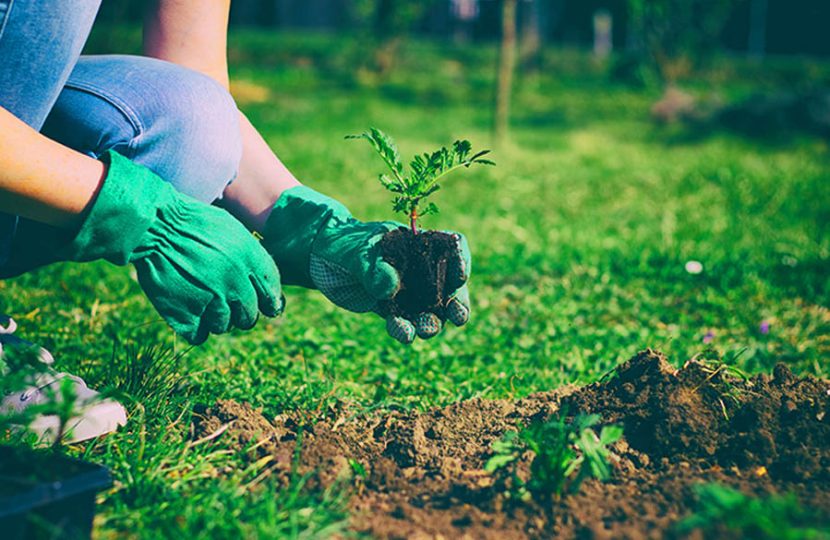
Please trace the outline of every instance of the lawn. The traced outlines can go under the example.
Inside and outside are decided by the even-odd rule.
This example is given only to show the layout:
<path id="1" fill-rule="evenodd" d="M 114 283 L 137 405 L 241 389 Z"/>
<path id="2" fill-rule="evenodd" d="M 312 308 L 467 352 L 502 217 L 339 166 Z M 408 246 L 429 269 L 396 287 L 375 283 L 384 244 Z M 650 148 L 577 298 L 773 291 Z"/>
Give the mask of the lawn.
<path id="1" fill-rule="evenodd" d="M 477 168 L 448 181 L 436 197 L 442 213 L 426 219 L 425 226 L 465 232 L 474 256 L 472 279 L 473 317 L 468 325 L 406 348 L 387 337 L 381 319 L 339 311 L 316 292 L 287 288 L 287 312 L 277 320 L 262 320 L 253 331 L 212 338 L 204 345 L 189 351 L 157 316 L 128 269 L 103 264 L 57 265 L 0 284 L 0 311 L 14 315 L 24 336 L 53 350 L 60 368 L 82 376 L 91 386 L 120 390 L 131 419 L 121 433 L 69 451 L 111 467 L 116 486 L 102 495 L 96 530 L 99 537 L 323 537 L 345 526 L 338 492 L 306 490 L 300 476 L 286 489 L 268 476 L 268 463 L 249 463 L 220 442 L 192 440 L 190 424 L 194 407 L 230 398 L 260 406 L 267 418 L 285 411 L 302 411 L 310 423 L 343 401 L 358 409 L 425 408 L 471 398 L 521 397 L 567 384 L 594 381 L 639 350 L 652 346 L 678 365 L 711 345 L 748 373 L 766 371 L 783 361 L 797 373 L 830 377 L 830 148 L 827 141 L 795 134 L 779 141 L 758 141 L 719 131 L 699 137 L 651 124 L 648 111 L 661 89 L 633 87 L 610 81 L 603 66 L 575 51 L 550 51 L 538 72 L 518 77 L 510 142 L 492 152 L 496 168 Z M 476 148 L 489 147 L 490 104 L 495 48 L 410 42 L 389 77 L 381 79 L 354 66 L 361 53 L 357 41 L 329 36 L 269 35 L 249 31 L 231 36 L 232 86 L 239 105 L 301 181 L 344 202 L 359 219 L 391 219 L 388 196 L 374 179 L 383 167 L 365 143 L 343 139 L 374 125 L 395 136 L 405 156 L 468 137 Z M 753 90 L 740 68 L 724 62 L 720 76 L 695 82 L 692 87 L 740 96 Z M 134 52 L 137 34 L 127 31 L 117 48 Z M 684 268 L 691 259 L 703 263 L 703 272 L 693 275 Z M 107 40 L 99 35 L 92 44 L 100 49 Z"/>

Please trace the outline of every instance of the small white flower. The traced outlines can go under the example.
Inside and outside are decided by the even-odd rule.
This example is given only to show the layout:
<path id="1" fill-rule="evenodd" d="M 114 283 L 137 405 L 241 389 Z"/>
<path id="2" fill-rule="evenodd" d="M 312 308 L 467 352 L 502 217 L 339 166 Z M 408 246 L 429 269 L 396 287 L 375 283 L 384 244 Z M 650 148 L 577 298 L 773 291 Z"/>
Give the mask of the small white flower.
<path id="1" fill-rule="evenodd" d="M 701 262 L 694 260 L 688 260 L 685 265 L 685 270 L 689 273 L 694 275 L 699 274 L 703 271 L 703 265 Z"/>

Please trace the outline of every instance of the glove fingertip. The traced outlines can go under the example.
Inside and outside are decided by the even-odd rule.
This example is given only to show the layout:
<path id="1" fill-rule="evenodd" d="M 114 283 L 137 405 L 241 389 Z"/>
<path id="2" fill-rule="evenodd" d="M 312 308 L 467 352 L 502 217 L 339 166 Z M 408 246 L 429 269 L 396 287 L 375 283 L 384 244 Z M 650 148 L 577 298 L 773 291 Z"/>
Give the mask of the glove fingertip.
<path id="1" fill-rule="evenodd" d="M 416 318 L 415 325 L 417 336 L 423 339 L 428 339 L 433 337 L 439 333 L 442 327 L 442 324 L 438 316 L 432 313 L 422 313 Z"/>
<path id="2" fill-rule="evenodd" d="M 237 328 L 244 330 L 249 330 L 255 326 L 258 319 L 259 311 L 253 307 L 253 302 L 247 304 L 239 300 L 233 300 L 229 302 L 231 309 L 231 324 Z"/>
<path id="3" fill-rule="evenodd" d="M 387 319 L 387 333 L 402 344 L 410 344 L 413 342 L 416 335 L 416 330 L 414 325 L 409 321 L 401 317 L 392 316 Z"/>
<path id="4" fill-rule="evenodd" d="M 470 313 L 470 308 L 456 298 L 452 298 L 446 305 L 445 312 L 446 319 L 453 323 L 456 326 L 463 326 L 469 321 Z"/>
<path id="5" fill-rule="evenodd" d="M 256 291 L 259 311 L 268 317 L 276 317 L 284 311 L 285 303 L 285 298 L 281 292 L 281 288 L 279 284 L 269 284 L 266 277 L 264 279 L 256 275 L 250 277 L 251 283 Z"/>
<path id="6" fill-rule="evenodd" d="M 236 326 L 242 330 L 249 330 L 255 327 L 257 323 L 259 318 L 259 314 L 257 313 L 251 317 L 241 320 L 236 323 Z"/>
<path id="7" fill-rule="evenodd" d="M 177 329 L 173 330 L 184 339 L 192 346 L 197 346 L 203 344 L 207 339 L 209 334 L 207 330 L 201 326 L 197 328 Z"/>

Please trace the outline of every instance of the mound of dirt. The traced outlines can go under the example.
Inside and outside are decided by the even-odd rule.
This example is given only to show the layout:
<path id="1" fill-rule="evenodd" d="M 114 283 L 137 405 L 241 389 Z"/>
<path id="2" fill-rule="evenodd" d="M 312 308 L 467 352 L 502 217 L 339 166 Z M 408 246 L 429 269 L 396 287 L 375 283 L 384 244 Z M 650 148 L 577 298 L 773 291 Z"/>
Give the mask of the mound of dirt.
<path id="1" fill-rule="evenodd" d="M 784 364 L 777 365 L 772 376 L 760 375 L 746 381 L 731 374 L 723 364 L 689 362 L 680 370 L 673 369 L 661 355 L 646 350 L 618 367 L 614 378 L 606 383 L 597 383 L 584 388 L 564 403 L 577 410 L 600 413 L 605 422 L 623 423 L 626 439 L 631 446 L 654 459 L 666 458 L 699 462 L 706 466 L 736 467 L 765 466 L 775 478 L 791 481 L 813 480 L 830 481 L 830 421 L 825 421 L 825 414 L 830 408 L 830 384 L 811 378 L 796 378 Z"/>
<path id="2" fill-rule="evenodd" d="M 299 439 L 301 446 L 299 473 L 311 473 L 311 487 L 323 488 L 337 482 L 351 486 L 352 529 L 380 538 L 620 538 L 674 538 L 673 525 L 695 507 L 694 485 L 715 481 L 753 495 L 794 492 L 805 505 L 830 513 L 830 384 L 813 378 L 797 378 L 783 365 L 777 366 L 772 376 L 761 375 L 745 380 L 718 363 L 691 361 L 678 371 L 660 354 L 648 349 L 621 365 L 609 379 L 583 387 L 536 394 L 521 400 L 471 400 L 424 412 L 389 411 L 364 416 L 340 409 L 314 424 L 302 426 L 297 416 L 283 415 L 270 422 L 244 404 L 224 400 L 203 411 L 194 425 L 194 438 L 223 437 L 255 460 L 267 452 L 275 456 L 275 474 L 287 482 Z M 557 413 L 572 416 L 582 412 L 599 414 L 603 422 L 623 424 L 625 435 L 613 448 L 614 477 L 608 482 L 589 481 L 576 493 L 542 507 L 532 502 L 517 502 L 506 497 L 502 482 L 482 469 L 492 453 L 490 445 L 510 429 Z M 526 474 L 531 457 L 523 456 L 519 473 Z"/>

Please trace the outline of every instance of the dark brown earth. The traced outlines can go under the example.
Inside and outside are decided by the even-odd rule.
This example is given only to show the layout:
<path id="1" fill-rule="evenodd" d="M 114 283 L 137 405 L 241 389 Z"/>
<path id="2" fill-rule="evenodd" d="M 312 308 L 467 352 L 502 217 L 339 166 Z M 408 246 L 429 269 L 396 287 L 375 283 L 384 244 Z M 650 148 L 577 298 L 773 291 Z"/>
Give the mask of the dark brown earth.
<path id="1" fill-rule="evenodd" d="M 351 528 L 378 538 L 675 538 L 674 525 L 695 507 L 694 485 L 716 481 L 755 496 L 794 493 L 802 504 L 830 516 L 830 383 L 812 378 L 796 378 L 783 364 L 776 367 L 772 376 L 759 375 L 747 380 L 730 374 L 722 364 L 693 360 L 677 371 L 660 354 L 648 349 L 623 364 L 608 379 L 580 388 L 569 387 L 515 401 L 475 399 L 424 412 L 388 412 L 359 416 L 345 408 L 331 412 L 322 420 L 301 430 L 299 416 L 282 415 L 270 422 L 248 406 L 222 400 L 203 412 L 194 425 L 194 438 L 208 437 L 223 429 L 220 436 L 255 459 L 269 454 L 275 456 L 274 473 L 285 482 L 289 479 L 299 432 L 303 432 L 298 472 L 311 474 L 310 487 L 321 488 L 340 482 L 350 487 Z M 492 442 L 519 425 L 557 413 L 571 415 L 581 412 L 600 413 L 604 423 L 623 424 L 625 437 L 613 446 L 613 477 L 609 482 L 586 481 L 579 491 L 543 508 L 531 502 L 512 501 L 505 496 L 502 480 L 483 471 Z M 365 468 L 365 477 L 355 474 L 350 459 Z M 529 455 L 519 465 L 519 475 L 528 473 Z"/>
<path id="2" fill-rule="evenodd" d="M 458 269 L 450 268 L 453 252 L 457 250 L 457 242 L 451 234 L 435 231 L 424 231 L 414 234 L 409 228 L 399 228 L 386 233 L 379 243 L 383 258 L 399 271 L 401 278 L 401 288 L 386 308 L 392 315 L 399 315 L 412 319 L 424 312 L 441 314 L 448 295 L 455 291 L 462 283 L 457 279 Z"/>

